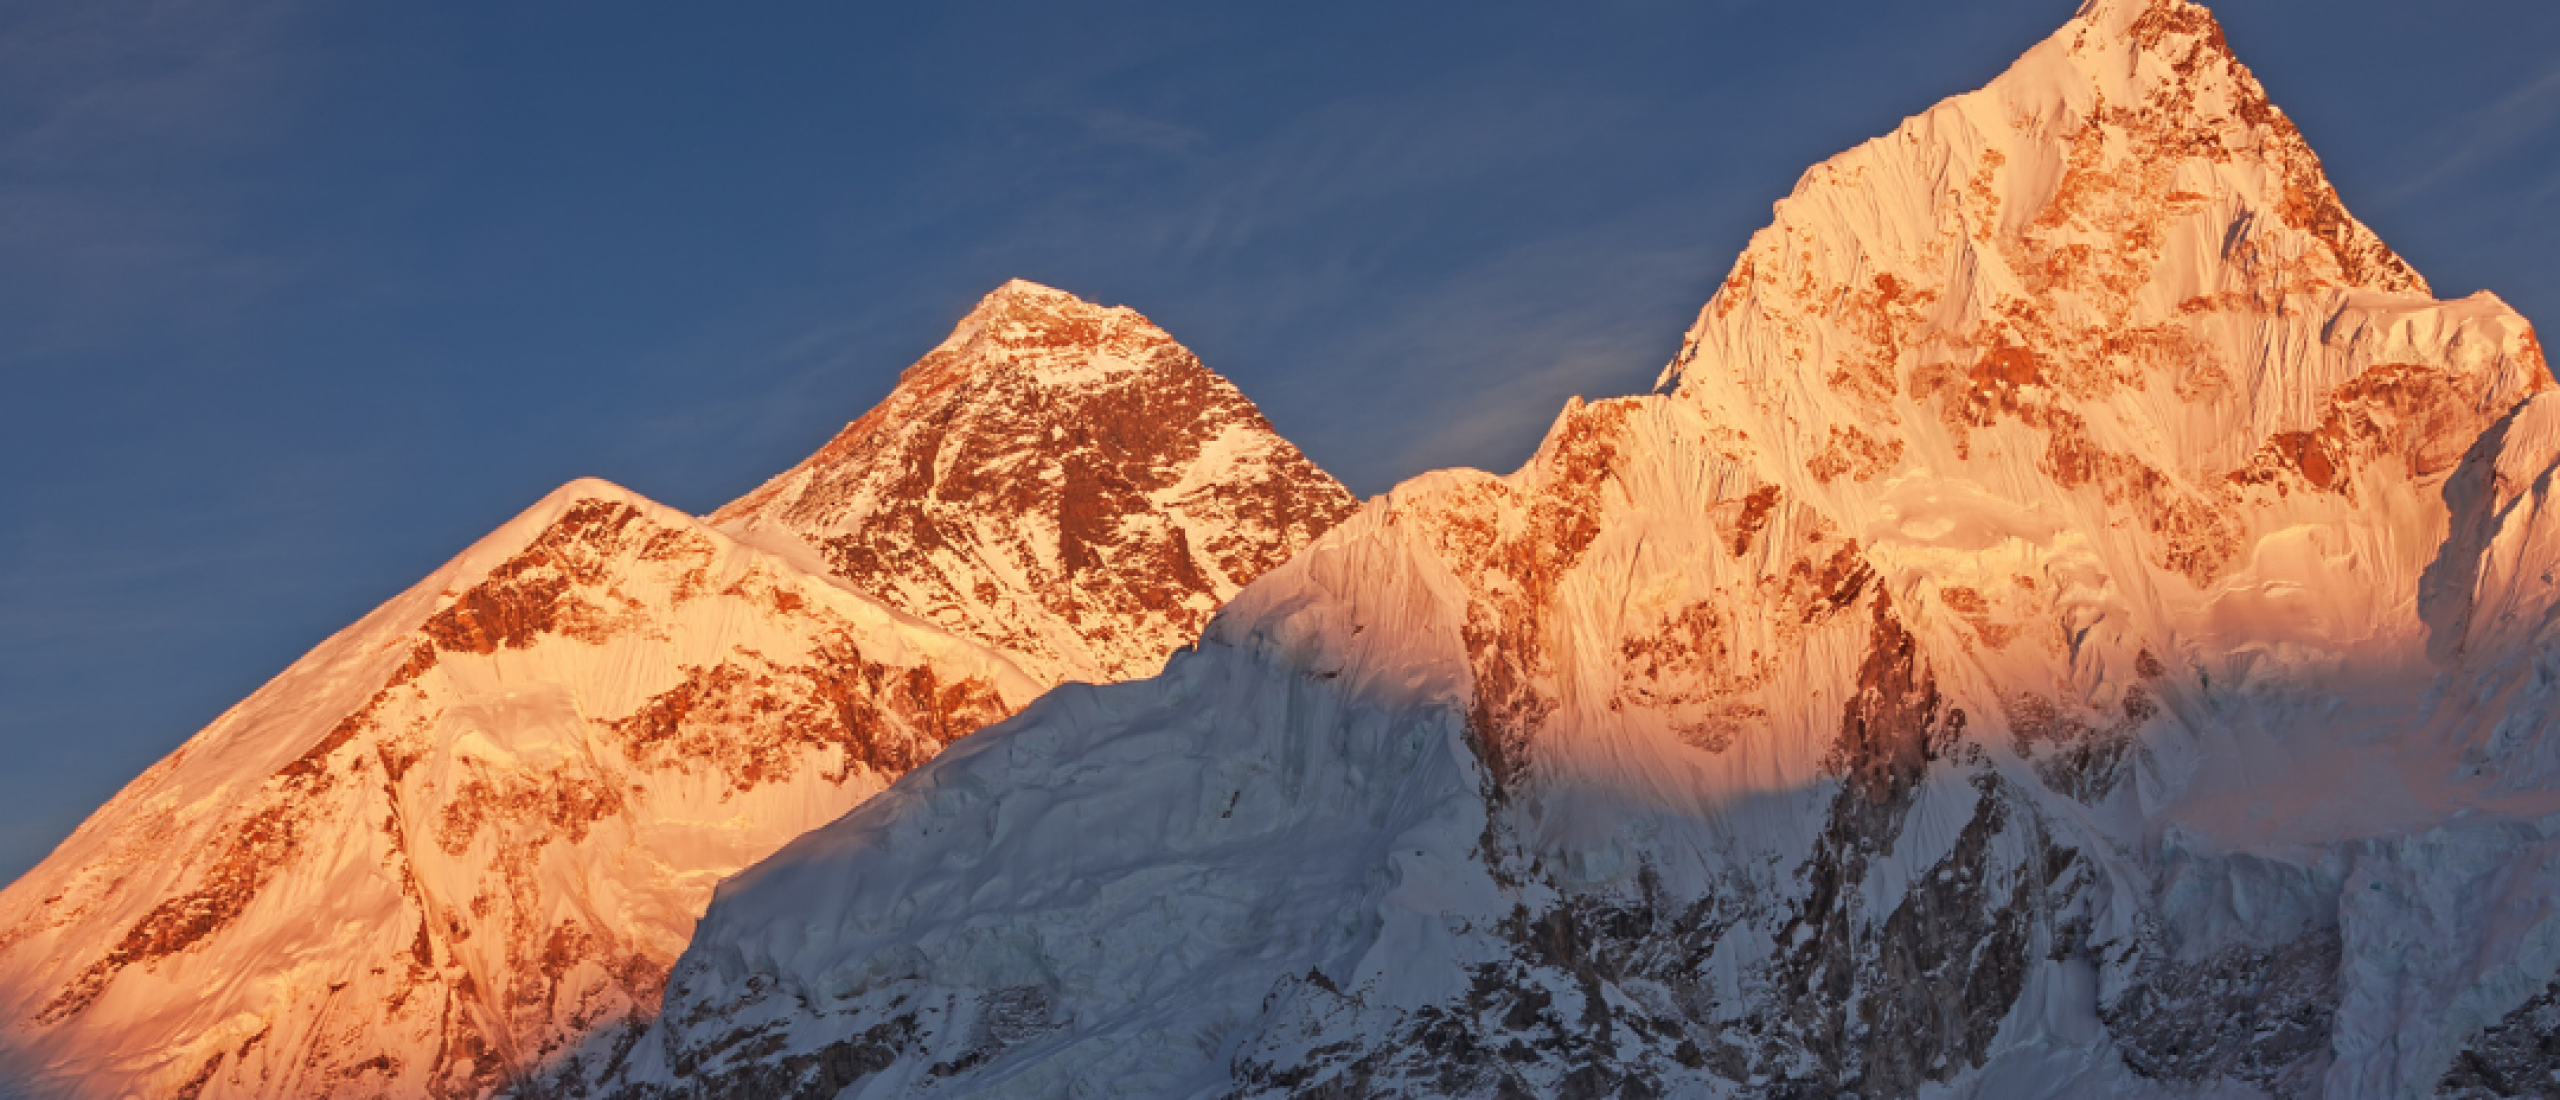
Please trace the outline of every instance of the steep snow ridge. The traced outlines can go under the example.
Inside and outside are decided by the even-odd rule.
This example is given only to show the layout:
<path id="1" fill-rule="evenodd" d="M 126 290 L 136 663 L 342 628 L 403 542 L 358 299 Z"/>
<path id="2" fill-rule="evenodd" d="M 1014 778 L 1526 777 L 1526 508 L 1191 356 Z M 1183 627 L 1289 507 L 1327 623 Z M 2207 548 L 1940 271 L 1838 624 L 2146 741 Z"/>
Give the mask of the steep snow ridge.
<path id="1" fill-rule="evenodd" d="M 540 1064 L 570 1040 L 654 1009 L 660 982 L 719 879 L 859 802 L 950 739 L 1031 700 L 1040 686 L 998 655 L 740 545 L 692 519 L 600 481 L 580 481 L 557 491 L 413 588 L 323 644 L 121 792 L 36 870 L 0 895 L 0 1045 L 6 1073 L 33 1096 L 469 1096 Z"/>
<path id="2" fill-rule="evenodd" d="M 1063 292 L 1017 280 L 988 295 L 944 343 L 906 372 L 892 396 L 806 461 L 711 517 L 722 530 L 833 574 L 903 609 L 996 646 L 1042 679 L 1102 682 L 1155 672 L 1172 648 L 1190 642 L 1220 603 L 1352 510 L 1351 495 L 1286 442 L 1236 389 L 1136 311 L 1092 305 Z"/>
<path id="3" fill-rule="evenodd" d="M 589 1082 L 614 1095 L 1911 1095 L 2402 1096 L 2512 1082 L 2560 1004 L 2549 880 L 2555 812 L 2547 767 L 2549 542 L 2538 519 L 2559 439 L 2532 328 L 2490 295 L 2445 303 L 2350 214 L 2202 8 L 2179 0 L 2097 0 L 2000 78 L 1808 173 L 1706 307 L 1656 396 L 1569 405 L 1531 463 L 1508 478 L 1453 471 L 1408 482 L 1243 592 L 1160 680 L 1051 698 L 761 866 L 723 894 L 673 979 L 669 1011 L 621 1074 Z"/>

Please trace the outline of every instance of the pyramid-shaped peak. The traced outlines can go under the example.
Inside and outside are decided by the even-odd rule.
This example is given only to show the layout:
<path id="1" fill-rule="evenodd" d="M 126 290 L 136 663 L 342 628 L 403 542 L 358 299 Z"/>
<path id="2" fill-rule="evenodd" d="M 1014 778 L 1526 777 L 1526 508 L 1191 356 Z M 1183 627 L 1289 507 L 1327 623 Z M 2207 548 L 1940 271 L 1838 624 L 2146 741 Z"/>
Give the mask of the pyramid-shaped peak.
<path id="1" fill-rule="evenodd" d="M 2233 53 L 2213 15 L 2187 0 L 2097 0 L 1981 89 L 1951 98 L 1807 172 L 1704 310 L 1665 379 L 1776 469 L 1803 480 L 1788 493 L 1858 498 L 1919 472 L 2098 495 L 2112 509 L 2146 513 L 2155 565 L 2200 589 L 2248 565 L 2240 501 L 2267 484 L 2346 494 L 2345 457 L 2298 442 L 2363 416 L 2356 401 L 2399 402 L 2371 422 L 2429 426 L 2388 444 L 2413 450 L 2365 466 L 2439 472 L 2465 439 L 2546 378 L 2530 325 L 2501 306 L 2434 302 L 2421 276 L 2348 211 L 2307 142 Z"/>
<path id="2" fill-rule="evenodd" d="M 2073 22 L 2121 34 L 2131 34 L 2139 24 L 2146 35 L 2167 31 L 2206 32 L 2219 39 L 2218 23 L 2203 5 L 2187 0 L 2086 0 L 2075 14 Z"/>
<path id="3" fill-rule="evenodd" d="M 1108 680 L 1152 672 L 1233 593 L 1341 519 L 1355 504 L 1349 493 L 1284 439 L 1238 389 L 1134 309 L 1099 306 L 1055 288 L 1013 279 L 983 298 L 942 344 L 906 370 L 890 396 L 801 464 L 713 514 L 720 529 L 783 552 L 910 613 L 983 640 L 1049 679 Z"/>
<path id="4" fill-rule="evenodd" d="M 1884 357 L 1860 365 L 1841 347 L 1799 348 L 1804 363 L 1841 364 L 1865 404 L 1902 389 L 1919 359 L 1962 359 L 1961 348 L 2023 345 L 2037 332 L 2077 334 L 2072 357 L 2118 373 L 2126 344 L 2217 317 L 2255 316 L 2255 306 L 2282 301 L 2313 309 L 2326 292 L 2370 292 L 2418 298 L 2431 294 L 2426 280 L 2348 211 L 2309 144 L 2232 50 L 2215 16 L 2190 0 L 2094 0 L 1982 89 L 1953 97 L 1807 172 L 1733 271 L 1668 377 L 1692 377 L 1692 359 L 1758 347 L 1756 316 L 1838 315 L 1848 337 Z"/>
<path id="5" fill-rule="evenodd" d="M 2218 20 L 2205 5 L 2189 0 L 2086 0 L 2058 36 L 2071 41 L 2076 50 L 2098 45 L 2128 44 L 2142 50 L 2182 57 L 2200 48 L 2208 55 L 2230 56 L 2230 48 Z"/>
<path id="6" fill-rule="evenodd" d="M 1158 354 L 1179 347 L 1167 333 L 1133 309 L 1094 303 L 1072 293 L 1022 279 L 1012 279 L 988 294 L 958 323 L 949 338 L 918 369 L 931 365 L 975 371 L 992 366 L 1024 367 L 1044 374 L 1063 370 L 1071 377 L 1098 355 L 1133 363 L 1189 358 Z M 922 379 L 911 369 L 903 384 L 930 383 L 943 371 L 929 371 Z"/>
<path id="7" fill-rule="evenodd" d="M 1011 278 L 984 297 L 972 312 L 973 316 L 1025 305 L 1045 305 L 1058 308 L 1081 308 L 1100 312 L 1112 309 L 1085 300 L 1068 291 L 1021 278 Z"/>
<path id="8" fill-rule="evenodd" d="M 2133 83 L 2151 88 L 2168 85 L 2222 86 L 2231 98 L 2223 103 L 2218 96 L 2188 96 L 2190 108 L 2234 107 L 2248 126 L 2264 125 L 2280 117 L 2251 72 L 2237 59 L 2217 18 L 2205 6 L 2185 0 L 2090 0 L 2054 38 L 2083 68 L 2130 61 Z M 2031 68 L 2035 55 L 2031 53 L 2021 66 Z"/>
<path id="9" fill-rule="evenodd" d="M 2427 281 L 2348 212 L 2308 143 L 2232 49 L 2220 23 L 2206 7 L 2190 0 L 2089 0 L 2071 22 L 1982 93 L 2003 101 L 2020 114 L 2059 122 L 2052 132 L 2072 136 L 2071 154 L 2088 155 L 2080 146 L 2103 130 L 2152 170 L 2184 160 L 2196 167 L 2253 164 L 2276 185 L 2270 194 L 2239 196 L 2227 177 L 2216 187 L 2185 191 L 2211 200 L 2236 198 L 2273 215 L 2274 222 L 2317 242 L 2335 268 L 2324 276 L 2340 286 L 2402 294 L 2431 295 Z M 2061 81 L 2045 59 L 2057 53 L 2066 59 Z"/>

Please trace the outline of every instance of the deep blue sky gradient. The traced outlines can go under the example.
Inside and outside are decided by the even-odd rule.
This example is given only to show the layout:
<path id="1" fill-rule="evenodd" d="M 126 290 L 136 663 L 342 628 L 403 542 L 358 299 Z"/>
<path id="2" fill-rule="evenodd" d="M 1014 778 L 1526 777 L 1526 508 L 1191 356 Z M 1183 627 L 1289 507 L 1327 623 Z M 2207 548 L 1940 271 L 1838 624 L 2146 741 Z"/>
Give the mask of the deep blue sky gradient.
<path id="1" fill-rule="evenodd" d="M 61 0 L 0 5 L 0 761 L 0 880 L 16 876 L 116 788 L 295 658 L 562 481 L 597 474 L 679 507 L 705 512 L 794 462 L 867 407 L 987 289 L 1018 275 L 1147 312 L 1258 400 L 1282 430 L 1364 495 L 1438 465 L 1515 466 L 1567 396 L 1642 391 L 1750 233 L 1806 167 L 1994 74 L 2071 14 L 2070 0 L 1195 4 L 323 4 L 300 0 Z M 2451 297 L 2490 287 L 2536 318 L 2560 312 L 2560 6 L 2539 0 L 2223 0 L 2230 38 L 2323 155 L 2348 203 Z"/>

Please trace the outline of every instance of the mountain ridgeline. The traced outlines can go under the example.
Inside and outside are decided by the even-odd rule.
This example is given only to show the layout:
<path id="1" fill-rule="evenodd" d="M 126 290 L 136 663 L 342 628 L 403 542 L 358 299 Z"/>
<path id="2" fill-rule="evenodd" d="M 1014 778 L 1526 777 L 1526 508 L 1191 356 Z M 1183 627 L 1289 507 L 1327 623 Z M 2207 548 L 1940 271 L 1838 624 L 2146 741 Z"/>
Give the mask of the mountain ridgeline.
<path id="1" fill-rule="evenodd" d="M 582 1044 L 627 1045 L 658 1006 L 666 977 L 718 881 L 848 810 L 964 735 L 1020 709 L 1058 682 L 1151 673 L 1221 601 L 1354 508 L 1351 496 L 1284 442 L 1232 387 L 1139 315 L 1019 281 L 994 292 L 876 410 L 783 479 L 704 522 L 596 480 L 567 485 L 294 665 L 126 788 L 39 867 L 0 895 L 0 1080 L 31 1097 L 481 1097 L 528 1079 Z"/>
<path id="2" fill-rule="evenodd" d="M 1706 305 L 1654 395 L 1570 404 L 1522 470 L 1432 472 L 1383 495 L 1235 597 L 1155 679 L 1057 690 L 724 885 L 671 978 L 657 1023 L 607 1071 L 555 1079 L 556 1094 L 606 1096 L 1756 1097 L 2537 1095 L 2548 1089 L 2560 930 L 2552 531 L 2543 506 L 2560 445 L 2560 402 L 2531 326 L 2488 293 L 2446 302 L 2354 216 L 2204 9 L 2181 0 L 2096 0 L 2000 77 L 1808 172 Z"/>
<path id="3" fill-rule="evenodd" d="M 808 460 L 704 520 L 592 481 L 569 486 L 320 648 L 141 777 L 0 901 L 0 1067 L 30 1097 L 1192 1098 L 2472 1097 L 2553 1095 L 2560 1057 L 2560 400 L 2532 326 L 2488 292 L 2448 301 L 2355 217 L 2204 8 L 2184 0 L 2094 0 L 2000 76 L 1808 171 L 1704 307 L 1653 394 L 1569 404 L 1518 472 L 1434 471 L 1357 504 L 1213 373 L 1142 317 L 1020 282 L 992 294 L 882 402 Z"/>

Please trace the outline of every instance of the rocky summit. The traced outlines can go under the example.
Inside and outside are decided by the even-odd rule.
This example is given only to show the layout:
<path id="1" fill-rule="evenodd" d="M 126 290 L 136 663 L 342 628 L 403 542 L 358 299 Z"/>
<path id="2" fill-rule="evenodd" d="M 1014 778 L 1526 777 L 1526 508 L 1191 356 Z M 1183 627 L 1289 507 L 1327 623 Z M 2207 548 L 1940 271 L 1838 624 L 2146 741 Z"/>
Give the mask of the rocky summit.
<path id="1" fill-rule="evenodd" d="M 1220 604 L 1354 509 L 1350 494 L 1276 433 L 1251 402 L 1160 329 L 1132 310 L 1100 308 L 1059 291 L 1016 280 L 988 296 L 944 344 L 907 371 L 892 396 L 800 465 L 712 516 L 711 523 L 748 541 L 773 546 L 898 608 L 984 641 L 1046 681 L 1105 682 L 1157 672 L 1172 649 L 1190 643 Z"/>

